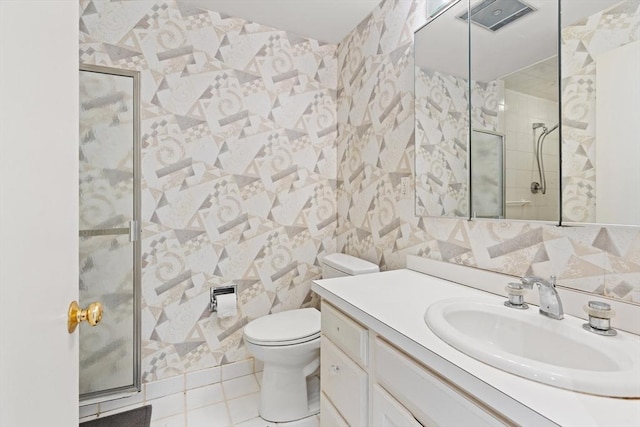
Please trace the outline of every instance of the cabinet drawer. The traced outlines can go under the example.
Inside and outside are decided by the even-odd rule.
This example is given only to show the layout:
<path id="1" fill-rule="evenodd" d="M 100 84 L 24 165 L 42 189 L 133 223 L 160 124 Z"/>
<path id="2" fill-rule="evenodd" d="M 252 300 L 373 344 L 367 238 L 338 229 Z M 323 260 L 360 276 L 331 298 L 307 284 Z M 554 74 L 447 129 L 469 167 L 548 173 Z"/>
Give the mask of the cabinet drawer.
<path id="1" fill-rule="evenodd" d="M 350 357 L 360 365 L 366 367 L 368 363 L 368 330 L 346 316 L 328 303 L 322 302 L 321 317 L 322 333 L 328 337 Z"/>
<path id="2" fill-rule="evenodd" d="M 339 413 L 335 407 L 333 406 L 324 393 L 321 393 L 320 414 L 320 427 L 349 427 L 349 426 Z"/>
<path id="3" fill-rule="evenodd" d="M 410 412 L 399 403 L 381 387 L 376 384 L 373 389 L 373 401 L 372 405 L 373 411 L 373 416 L 372 427 L 422 427 L 420 423 L 414 418 Z"/>
<path id="4" fill-rule="evenodd" d="M 432 426 L 468 426 L 481 427 L 513 425 L 506 420 L 496 417 L 488 408 L 482 407 L 480 401 L 473 401 L 473 397 L 462 394 L 456 387 L 425 368 L 382 340 L 376 338 L 375 345 L 375 371 L 378 382 L 404 406 L 408 409 L 421 424 Z"/>
<path id="5" fill-rule="evenodd" d="M 325 336 L 321 337 L 321 380 L 322 390 L 347 423 L 352 427 L 367 426 L 367 404 L 368 394 L 367 390 L 368 376 L 361 368 Z"/>

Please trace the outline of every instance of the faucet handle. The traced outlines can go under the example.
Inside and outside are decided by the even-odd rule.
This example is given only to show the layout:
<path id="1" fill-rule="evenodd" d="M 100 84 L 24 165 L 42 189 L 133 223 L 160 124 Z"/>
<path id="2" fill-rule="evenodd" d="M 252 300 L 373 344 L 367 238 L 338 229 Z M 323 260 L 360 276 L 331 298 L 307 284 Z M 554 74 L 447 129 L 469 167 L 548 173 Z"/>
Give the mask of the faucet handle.
<path id="1" fill-rule="evenodd" d="M 526 309 L 530 306 L 524 302 L 524 296 L 527 292 L 526 287 L 531 288 L 532 285 L 528 286 L 524 284 L 520 283 L 510 283 L 505 287 L 508 297 L 508 301 L 504 301 L 504 305 L 511 308 L 522 309 Z"/>
<path id="2" fill-rule="evenodd" d="M 588 331 L 601 335 L 610 336 L 615 336 L 618 332 L 610 326 L 610 319 L 615 316 L 615 312 L 608 303 L 597 301 L 589 301 L 587 305 L 583 307 L 589 318 L 589 322 L 584 324 L 583 323 L 583 328 Z"/>

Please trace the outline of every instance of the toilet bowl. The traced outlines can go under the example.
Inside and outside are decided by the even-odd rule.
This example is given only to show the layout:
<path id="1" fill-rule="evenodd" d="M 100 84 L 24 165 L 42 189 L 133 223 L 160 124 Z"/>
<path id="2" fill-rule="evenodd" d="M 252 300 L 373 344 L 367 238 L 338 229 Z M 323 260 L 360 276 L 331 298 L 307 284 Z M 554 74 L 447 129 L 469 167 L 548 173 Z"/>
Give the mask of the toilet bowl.
<path id="1" fill-rule="evenodd" d="M 247 350 L 254 358 L 263 362 L 264 366 L 260 396 L 260 416 L 265 420 L 273 422 L 287 422 L 297 420 L 319 413 L 320 393 L 319 373 L 320 353 L 320 312 L 313 308 L 303 308 L 267 315 L 249 322 L 244 329 L 244 339 Z M 325 257 L 322 263 L 323 278 L 335 277 L 370 273 L 379 271 L 378 266 L 363 260 L 345 254 L 333 254 Z"/>

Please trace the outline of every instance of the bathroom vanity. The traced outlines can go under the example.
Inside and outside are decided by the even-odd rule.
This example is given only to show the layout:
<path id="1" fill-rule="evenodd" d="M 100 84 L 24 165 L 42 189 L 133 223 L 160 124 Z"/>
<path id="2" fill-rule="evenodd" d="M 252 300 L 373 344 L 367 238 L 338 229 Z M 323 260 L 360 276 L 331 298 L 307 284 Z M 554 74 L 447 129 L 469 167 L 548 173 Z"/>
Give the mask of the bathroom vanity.
<path id="1" fill-rule="evenodd" d="M 424 320 L 425 312 L 430 305 L 446 299 L 461 298 L 494 299 L 501 304 L 504 298 L 494 294 L 494 289 L 503 289 L 508 276 L 498 275 L 491 293 L 409 269 L 404 269 L 369 275 L 316 281 L 311 288 L 322 297 L 321 394 L 321 425 L 326 426 L 379 426 L 462 425 L 485 426 L 515 425 L 548 426 L 558 425 L 601 426 L 640 426 L 640 400 L 605 397 L 563 389 L 520 377 L 485 364 L 455 349 L 433 333 Z M 637 322 L 637 306 L 628 310 L 617 308 L 626 321 Z M 578 307 L 581 302 L 567 301 L 566 307 Z M 487 272 L 469 269 L 478 278 Z M 633 341 L 638 336 L 620 332 Z M 605 347 L 609 337 L 599 337 Z M 640 346 L 632 357 L 640 358 Z M 534 292 L 529 301 L 538 299 Z"/>

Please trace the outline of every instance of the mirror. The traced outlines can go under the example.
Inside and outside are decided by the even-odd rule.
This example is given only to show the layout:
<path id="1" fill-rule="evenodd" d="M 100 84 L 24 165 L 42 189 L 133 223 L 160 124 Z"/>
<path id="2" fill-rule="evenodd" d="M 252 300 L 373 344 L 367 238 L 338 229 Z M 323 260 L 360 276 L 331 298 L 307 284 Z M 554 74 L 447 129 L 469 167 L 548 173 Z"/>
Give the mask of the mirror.
<path id="1" fill-rule="evenodd" d="M 560 3 L 553 0 L 477 0 L 470 3 L 468 14 L 464 6 L 449 11 L 416 32 L 416 214 L 424 216 L 447 216 L 515 219 L 569 223 L 590 223 L 640 225 L 640 158 L 639 81 L 640 68 L 638 36 L 640 0 L 564 0 Z M 425 142 L 425 91 L 420 70 L 443 67 L 448 57 L 456 58 L 458 69 L 449 72 L 471 82 L 469 169 L 472 183 L 458 182 L 446 192 L 434 185 L 435 178 L 467 175 L 453 167 L 467 168 L 467 164 L 450 162 L 452 150 Z M 469 52 L 465 46 L 445 52 L 438 48 L 441 40 L 450 40 L 452 28 L 465 35 L 461 27 L 471 15 L 470 31 L 470 74 L 466 74 L 459 52 Z M 451 193 L 463 199 L 457 190 L 470 192 L 471 207 L 467 209 L 451 209 Z M 430 126 L 439 129 L 450 125 L 451 117 L 441 115 L 439 122 Z M 446 167 L 428 158 L 430 153 L 439 153 Z M 627 82 L 621 84 L 622 76 L 613 70 L 625 69 Z M 561 66 L 558 62 L 558 45 L 562 47 Z M 607 78 L 607 69 L 616 74 L 617 78 Z M 503 148 L 503 156 L 498 156 L 500 143 Z M 608 142 L 596 144 L 596 139 Z"/>
<path id="2" fill-rule="evenodd" d="M 487 0 L 472 3 L 470 10 L 471 22 L 471 76 L 476 88 L 471 102 L 473 131 L 471 135 L 472 199 L 472 217 L 552 221 L 559 221 L 559 142 L 558 73 L 557 54 L 558 2 L 546 0 Z M 485 144 L 486 134 L 482 132 L 493 132 L 503 136 L 505 155 L 500 163 L 485 161 L 486 150 L 473 150 L 474 145 Z M 485 182 L 476 182 L 477 171 L 493 166 L 498 169 L 485 172 L 484 176 L 504 176 L 504 189 L 496 185 L 487 186 Z M 497 200 L 504 191 L 504 202 L 502 206 L 493 204 L 488 212 L 487 200 Z"/>
<path id="3" fill-rule="evenodd" d="M 468 24 L 454 17 L 468 9 L 467 1 L 461 1 L 444 8 L 431 8 L 427 2 L 430 18 L 426 25 L 415 33 L 415 134 L 416 216 L 469 217 L 468 154 L 469 119 Z"/>
<path id="4" fill-rule="evenodd" d="M 563 0 L 561 17 L 562 99 L 562 178 L 563 190 L 562 223 L 590 223 L 632 225 L 640 226 L 640 120 L 640 0 L 617 1 L 605 0 Z"/>

